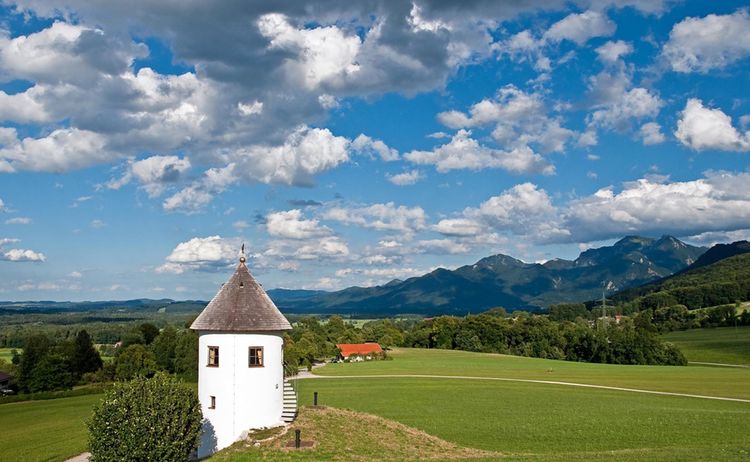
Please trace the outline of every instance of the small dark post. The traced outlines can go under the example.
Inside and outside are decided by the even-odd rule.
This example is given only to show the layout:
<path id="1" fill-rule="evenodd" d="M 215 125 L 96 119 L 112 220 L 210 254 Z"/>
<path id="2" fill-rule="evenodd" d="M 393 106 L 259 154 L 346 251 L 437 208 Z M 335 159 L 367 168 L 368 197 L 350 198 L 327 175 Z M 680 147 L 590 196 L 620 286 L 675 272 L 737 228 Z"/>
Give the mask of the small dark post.
<path id="1" fill-rule="evenodd" d="M 298 449 L 301 447 L 301 430 L 297 429 L 295 431 L 295 448 Z"/>
<path id="2" fill-rule="evenodd" d="M 318 391 L 314 392 L 314 406 L 317 407 L 318 403 Z"/>

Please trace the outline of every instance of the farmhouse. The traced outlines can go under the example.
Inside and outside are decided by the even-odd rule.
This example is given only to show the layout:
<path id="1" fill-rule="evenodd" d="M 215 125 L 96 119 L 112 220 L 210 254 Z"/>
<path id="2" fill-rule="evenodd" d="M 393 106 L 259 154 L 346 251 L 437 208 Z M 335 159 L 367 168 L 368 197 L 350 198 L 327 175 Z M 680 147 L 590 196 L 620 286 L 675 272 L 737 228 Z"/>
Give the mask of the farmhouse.
<path id="1" fill-rule="evenodd" d="M 378 343 L 363 343 L 361 344 L 336 344 L 336 346 L 340 352 L 339 356 L 343 359 L 348 359 L 353 355 L 358 357 L 367 358 L 371 358 L 376 354 L 384 352 Z"/>
<path id="2" fill-rule="evenodd" d="M 243 246 L 239 264 L 235 272 L 191 325 L 191 329 L 196 330 L 199 336 L 199 396 L 205 421 L 198 454 L 199 458 L 205 457 L 242 439 L 250 429 L 278 426 L 293 420 L 296 414 L 296 396 L 290 384 L 285 380 L 283 352 L 283 333 L 293 328 L 247 269 Z"/>

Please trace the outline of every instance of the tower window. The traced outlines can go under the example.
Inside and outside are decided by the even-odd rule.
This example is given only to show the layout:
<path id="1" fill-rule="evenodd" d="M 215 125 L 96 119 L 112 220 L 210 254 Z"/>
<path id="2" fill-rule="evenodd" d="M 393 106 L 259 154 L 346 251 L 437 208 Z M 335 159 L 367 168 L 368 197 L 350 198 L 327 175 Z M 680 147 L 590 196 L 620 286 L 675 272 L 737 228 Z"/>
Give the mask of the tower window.
<path id="1" fill-rule="evenodd" d="M 207 367 L 219 367 L 219 346 L 208 346 L 208 360 Z"/>
<path id="2" fill-rule="evenodd" d="M 215 409 L 216 407 L 216 397 L 214 396 L 210 396 L 210 404 L 209 409 Z"/>
<path id="3" fill-rule="evenodd" d="M 249 367 L 263 367 L 263 347 L 253 347 L 249 347 L 249 359 L 248 363 Z"/>

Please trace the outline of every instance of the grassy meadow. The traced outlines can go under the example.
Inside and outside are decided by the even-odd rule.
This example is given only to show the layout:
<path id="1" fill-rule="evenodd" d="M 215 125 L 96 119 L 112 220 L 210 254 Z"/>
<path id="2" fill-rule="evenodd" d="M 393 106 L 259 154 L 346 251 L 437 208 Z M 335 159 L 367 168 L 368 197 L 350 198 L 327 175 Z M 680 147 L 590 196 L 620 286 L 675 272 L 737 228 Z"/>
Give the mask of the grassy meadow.
<path id="1" fill-rule="evenodd" d="M 102 395 L 83 396 L 42 401 L 33 401 L 0 405 L 0 442 L 0 462 L 18 462 L 59 461 L 85 451 L 87 444 L 87 430 L 84 421 L 89 418 L 94 404 L 100 400 Z"/>
<path id="2" fill-rule="evenodd" d="M 11 362 L 12 358 L 12 354 L 13 348 L 0 348 L 0 360 L 3 360 L 9 363 Z M 18 348 L 16 348 L 19 354 L 22 352 L 22 349 Z"/>
<path id="3" fill-rule="evenodd" d="M 303 404 L 310 404 L 313 390 L 319 392 L 319 403 L 368 413 L 394 420 L 461 446 L 497 452 L 523 459 L 597 460 L 608 453 L 617 452 L 626 460 L 661 460 L 664 453 L 672 452 L 683 456 L 677 460 L 698 457 L 704 460 L 717 460 L 715 454 L 723 451 L 730 455 L 726 460 L 741 460 L 750 453 L 747 435 L 750 430 L 750 403 L 717 402 L 692 398 L 648 395 L 605 390 L 595 390 L 535 384 L 444 379 L 404 378 L 305 380 L 300 383 Z"/>
<path id="4" fill-rule="evenodd" d="M 740 326 L 738 327 L 723 327 L 707 329 L 696 329 L 672 332 L 662 336 L 664 340 L 674 343 L 685 355 L 689 361 L 700 362 L 707 362 L 746 365 L 750 365 L 750 326 Z"/>
<path id="5" fill-rule="evenodd" d="M 262 460 L 277 461 L 458 460 L 519 460 L 560 461 L 575 460 L 738 461 L 750 458 L 750 403 L 658 395 L 547 384 L 453 378 L 355 377 L 365 375 L 404 375 L 413 374 L 553 380 L 750 399 L 750 369 L 717 367 L 622 366 L 578 363 L 456 351 L 403 349 L 392 351 L 393 360 L 329 365 L 315 371 L 329 378 L 298 380 L 301 404 L 311 405 L 313 392 L 318 391 L 320 404 L 353 412 L 304 408 L 296 425 L 303 430 L 303 436 L 318 442 L 315 448 L 296 452 L 279 447 L 293 437 L 293 431 L 276 441 L 256 447 L 242 442 L 210 459 L 217 462 Z M 0 461 L 58 461 L 86 450 L 85 421 L 101 394 L 78 397 L 0 405 L 0 422 L 12 422 L 0 431 Z"/>
<path id="6" fill-rule="evenodd" d="M 455 350 L 396 349 L 389 353 L 395 359 L 388 361 L 331 364 L 315 370 L 316 374 L 331 376 L 342 375 L 390 375 L 421 374 L 455 376 L 499 377 L 504 378 L 559 381 L 673 392 L 750 399 L 750 370 L 737 368 L 655 366 L 646 366 L 582 363 L 493 354 L 481 354 Z"/>

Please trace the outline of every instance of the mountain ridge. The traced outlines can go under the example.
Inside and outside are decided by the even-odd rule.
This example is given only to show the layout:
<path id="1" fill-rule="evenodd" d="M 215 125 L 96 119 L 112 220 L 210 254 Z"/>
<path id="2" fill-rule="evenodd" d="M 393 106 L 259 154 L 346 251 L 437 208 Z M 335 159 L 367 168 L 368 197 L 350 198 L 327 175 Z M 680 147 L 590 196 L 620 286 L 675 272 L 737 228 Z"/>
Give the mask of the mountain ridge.
<path id="1" fill-rule="evenodd" d="M 674 297 L 674 303 L 684 304 L 690 308 L 698 308 L 706 303 L 714 304 L 735 302 L 730 296 L 722 301 L 720 296 L 712 292 L 722 292 L 727 287 L 716 287 L 716 285 L 733 285 L 739 283 L 737 295 L 743 293 L 745 283 L 741 281 L 750 275 L 750 270 L 744 269 L 750 261 L 750 242 L 742 240 L 727 244 L 716 244 L 705 252 L 693 263 L 687 267 L 673 274 L 640 286 L 623 290 L 613 295 L 612 299 L 618 302 L 628 302 L 660 292 L 674 292 L 669 295 Z M 714 285 L 714 287 L 699 287 L 706 285 Z"/>
<path id="2" fill-rule="evenodd" d="M 694 263 L 707 249 L 690 245 L 666 234 L 658 239 L 638 236 L 626 236 L 612 245 L 583 251 L 575 260 L 554 259 L 544 263 L 526 263 L 509 255 L 497 254 L 481 258 L 477 262 L 451 270 L 439 268 L 423 275 L 372 287 L 351 287 L 302 299 L 279 301 L 279 308 L 290 312 L 329 313 L 356 313 L 360 315 L 391 315 L 409 313 L 430 315 L 441 314 L 458 314 L 501 306 L 511 309 L 536 310 L 558 302 L 586 300 L 599 297 L 602 282 L 607 281 L 615 290 L 638 286 L 674 273 Z"/>
<path id="3" fill-rule="evenodd" d="M 584 250 L 575 260 L 553 259 L 543 263 L 527 263 L 508 255 L 497 254 L 484 257 L 471 264 L 461 266 L 453 270 L 438 268 L 425 274 L 403 280 L 394 279 L 382 285 L 367 287 L 355 286 L 332 292 L 313 290 L 276 288 L 268 290 L 268 294 L 282 311 L 289 314 L 349 314 L 361 316 L 391 316 L 401 314 L 419 314 L 426 315 L 451 314 L 461 315 L 500 306 L 510 309 L 539 310 L 555 303 L 584 301 L 600 298 L 603 281 L 611 289 L 619 291 L 640 286 L 680 272 L 704 259 L 716 258 L 728 252 L 722 247 L 707 253 L 705 248 L 689 245 L 671 236 L 657 238 L 626 236 L 612 245 Z M 22 309 L 45 312 L 70 310 L 74 308 L 91 310 L 123 307 L 141 310 L 165 308 L 171 311 L 190 309 L 207 302 L 201 301 L 186 301 L 136 299 L 124 301 L 83 302 L 0 302 L 0 309 L 7 311 Z"/>

